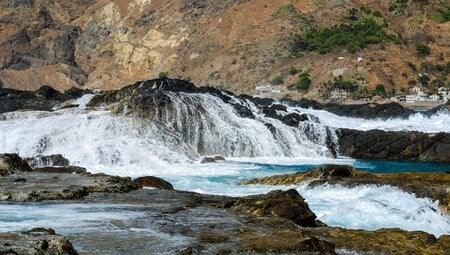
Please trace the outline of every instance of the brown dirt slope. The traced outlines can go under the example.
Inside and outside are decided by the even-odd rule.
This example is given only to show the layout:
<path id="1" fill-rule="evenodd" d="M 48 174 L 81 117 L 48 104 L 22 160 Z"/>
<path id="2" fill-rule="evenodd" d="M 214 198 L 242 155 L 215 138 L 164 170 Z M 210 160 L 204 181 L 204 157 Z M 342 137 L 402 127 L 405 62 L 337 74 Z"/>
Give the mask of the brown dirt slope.
<path id="1" fill-rule="evenodd" d="M 345 76 L 362 76 L 369 85 L 384 84 L 388 89 L 408 87 L 408 81 L 417 80 L 419 71 L 413 71 L 406 62 L 411 62 L 420 68 L 423 62 L 445 65 L 449 61 L 450 23 L 436 18 L 449 5 L 445 1 L 435 0 L 424 1 L 410 0 L 405 7 L 390 11 L 389 6 L 396 1 L 336 0 L 226 0 L 222 1 L 204 0 L 76 0 L 72 1 L 26 0 L 5 0 L 0 2 L 0 86 L 19 89 L 32 90 L 44 85 L 50 85 L 60 90 L 74 86 L 107 89 L 118 88 L 137 81 L 154 77 L 163 72 L 168 72 L 169 76 L 190 79 L 196 84 L 226 88 L 238 93 L 253 93 L 255 86 L 269 82 L 277 75 L 284 76 L 283 95 L 304 96 L 295 91 L 290 91 L 286 88 L 298 80 L 298 75 L 289 75 L 288 71 L 293 67 L 304 71 L 309 70 L 313 81 L 311 89 L 305 95 L 317 98 L 322 84 L 333 79 L 333 70 L 347 67 Z M 289 37 L 314 27 L 319 29 L 349 22 L 349 12 L 354 7 L 362 17 L 361 7 L 366 7 L 373 11 L 379 11 L 382 17 L 371 17 L 385 25 L 385 30 L 401 38 L 400 42 L 385 42 L 373 45 L 356 53 L 351 53 L 346 50 L 337 50 L 323 55 L 313 52 L 294 57 L 289 46 Z M 414 49 L 419 41 L 431 47 L 431 55 L 419 59 Z M 363 61 L 357 62 L 357 57 L 363 57 Z"/>

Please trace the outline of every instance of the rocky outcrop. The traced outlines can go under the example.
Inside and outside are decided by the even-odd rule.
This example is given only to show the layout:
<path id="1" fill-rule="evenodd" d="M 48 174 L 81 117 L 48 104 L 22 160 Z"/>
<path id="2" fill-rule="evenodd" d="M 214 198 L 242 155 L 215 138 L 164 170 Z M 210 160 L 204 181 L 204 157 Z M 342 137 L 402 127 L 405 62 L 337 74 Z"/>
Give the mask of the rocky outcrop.
<path id="1" fill-rule="evenodd" d="M 10 89 L 2 88 L 0 86 L 0 114 L 2 113 L 15 111 L 22 110 L 33 110 L 48 111 L 52 110 L 55 106 L 67 100 L 72 100 L 82 96 L 84 94 L 92 91 L 74 88 L 67 90 L 63 93 L 60 92 L 48 86 L 44 86 L 33 92 L 29 91 L 22 91 Z"/>
<path id="2" fill-rule="evenodd" d="M 201 161 L 200 163 L 202 164 L 209 163 L 217 163 L 219 161 L 223 161 L 226 159 L 222 156 L 215 156 L 213 157 L 204 157 Z"/>
<path id="3" fill-rule="evenodd" d="M 20 155 L 14 154 L 0 154 L 0 176 L 4 176 L 12 174 L 19 172 L 26 172 L 31 171 L 31 168 L 28 163 L 19 156 Z"/>
<path id="4" fill-rule="evenodd" d="M 0 233 L 0 254 L 9 254 L 32 255 L 38 254 L 45 255 L 78 255 L 78 253 L 68 239 L 60 235 L 56 234 L 54 230 L 50 229 L 33 229 L 23 233 Z"/>
<path id="5" fill-rule="evenodd" d="M 304 108 L 310 108 L 318 110 L 325 110 L 341 116 L 345 116 L 349 117 L 370 119 L 379 118 L 383 119 L 394 118 L 405 118 L 409 116 L 415 112 L 407 108 L 405 108 L 401 105 L 395 102 L 391 103 L 381 104 L 374 103 L 358 104 L 344 104 L 330 103 L 322 104 L 316 101 L 310 99 L 306 99 L 294 100 L 285 98 L 280 101 L 289 105 Z"/>
<path id="6" fill-rule="evenodd" d="M 25 159 L 31 167 L 35 168 L 36 167 L 47 167 L 52 166 L 61 167 L 65 167 L 70 165 L 70 161 L 69 160 L 65 158 L 61 154 L 58 154 L 54 155 L 38 155 L 34 157 L 30 158 L 25 158 Z"/>
<path id="7" fill-rule="evenodd" d="M 123 192 L 127 192 L 139 188 L 136 184 L 132 182 L 130 178 L 88 173 L 84 168 L 70 166 L 66 167 L 45 167 L 32 169 L 27 162 L 15 154 L 0 154 L 0 173 L 2 173 L 0 181 L 0 201 L 6 201 L 23 202 L 62 199 L 76 199 L 81 198 L 95 192 L 106 192 L 110 193 Z"/>
<path id="8" fill-rule="evenodd" d="M 429 134 L 417 132 L 393 132 L 377 130 L 362 131 L 347 129 L 339 129 L 339 146 L 341 155 L 348 156 L 353 158 L 376 159 L 407 160 L 435 161 L 440 162 L 450 162 L 450 154 L 447 152 L 450 151 L 450 134 L 444 133 Z"/>
<path id="9" fill-rule="evenodd" d="M 444 235 L 437 239 L 433 235 L 418 231 L 410 232 L 399 229 L 381 229 L 373 231 L 359 230 L 350 230 L 339 228 L 330 228 L 321 230 L 309 229 L 305 231 L 310 234 L 314 234 L 335 244 L 337 249 L 342 249 L 348 252 L 343 254 L 412 254 L 435 255 L 446 255 L 450 250 L 450 236 Z"/>
<path id="10" fill-rule="evenodd" d="M 134 182 L 137 186 L 142 187 L 151 187 L 159 189 L 174 190 L 174 189 L 171 183 L 168 182 L 163 179 L 157 177 L 151 176 L 146 176 L 144 177 L 140 177 L 134 180 Z"/>
<path id="11" fill-rule="evenodd" d="M 297 191 L 293 189 L 286 191 L 279 191 L 279 190 L 270 192 L 265 195 L 257 196 L 252 196 L 241 198 L 228 202 L 223 205 L 226 208 L 231 208 L 236 211 L 243 213 L 246 213 L 260 217 L 271 216 L 276 216 L 290 220 L 300 226 L 307 227 L 317 227 L 316 219 L 316 215 L 312 212 L 307 204 Z"/>
<path id="12" fill-rule="evenodd" d="M 413 111 L 404 107 L 397 103 L 393 102 L 393 103 L 382 104 L 378 104 L 374 103 L 353 105 L 337 104 L 333 103 L 324 105 L 323 109 L 334 113 L 338 115 L 359 118 L 368 118 L 366 119 L 381 118 L 385 119 L 390 118 L 405 118 L 414 113 Z"/>
<path id="13" fill-rule="evenodd" d="M 426 197 L 434 200 L 439 201 L 439 205 L 442 210 L 450 213 L 450 174 L 446 173 L 402 173 L 380 174 L 373 174 L 357 170 L 355 168 L 348 166 L 331 165 L 305 172 L 300 172 L 295 174 L 279 175 L 250 180 L 241 184 L 256 184 L 279 185 L 285 185 L 300 184 L 305 182 L 309 182 L 309 186 L 314 186 L 321 185 L 325 183 L 349 186 L 364 185 L 368 184 L 377 185 L 389 185 L 398 187 L 407 192 L 413 193 L 420 197 Z"/>

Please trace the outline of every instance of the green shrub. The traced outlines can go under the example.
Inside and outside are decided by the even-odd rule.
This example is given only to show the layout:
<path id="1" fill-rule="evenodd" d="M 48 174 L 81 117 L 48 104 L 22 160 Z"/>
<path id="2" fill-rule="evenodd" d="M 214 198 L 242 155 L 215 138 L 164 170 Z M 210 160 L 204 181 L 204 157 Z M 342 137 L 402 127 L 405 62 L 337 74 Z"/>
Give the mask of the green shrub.
<path id="1" fill-rule="evenodd" d="M 272 79 L 271 84 L 274 85 L 280 85 L 284 83 L 283 78 L 280 76 L 276 76 Z"/>
<path id="2" fill-rule="evenodd" d="M 294 5 L 290 3 L 282 5 L 271 15 L 274 16 L 281 15 L 287 13 L 294 13 L 296 10 Z"/>
<path id="3" fill-rule="evenodd" d="M 386 95 L 386 91 L 384 85 L 380 84 L 376 85 L 376 86 L 374 90 L 374 94 L 381 96 L 385 96 Z"/>
<path id="4" fill-rule="evenodd" d="M 406 9 L 408 5 L 409 0 L 393 0 L 389 6 L 389 11 L 393 12 L 397 15 L 399 15 L 403 14 Z"/>
<path id="5" fill-rule="evenodd" d="M 383 17 L 383 16 L 380 11 L 376 10 L 377 11 L 373 11 L 372 14 L 373 16 L 378 17 Z"/>
<path id="6" fill-rule="evenodd" d="M 291 75 L 295 75 L 299 73 L 299 70 L 295 67 L 291 66 L 289 69 L 289 74 Z"/>
<path id="7" fill-rule="evenodd" d="M 359 14 L 357 9 L 353 8 L 349 11 L 348 18 L 350 20 L 356 21 L 359 20 Z"/>
<path id="8" fill-rule="evenodd" d="M 334 78 L 332 85 L 333 88 L 341 89 L 352 92 L 357 90 L 358 89 L 358 85 L 355 84 L 355 82 L 348 80 L 343 79 L 342 77 L 337 77 L 339 78 Z"/>
<path id="9" fill-rule="evenodd" d="M 422 58 L 431 54 L 431 49 L 426 45 L 421 43 L 417 43 L 419 44 L 416 44 L 416 50 L 417 56 Z"/>
<path id="10" fill-rule="evenodd" d="M 423 74 L 419 76 L 419 81 L 421 85 L 427 87 L 429 85 L 430 77 L 428 75 L 424 74 Z"/>
<path id="11" fill-rule="evenodd" d="M 160 73 L 159 73 L 158 77 L 159 75 L 159 78 L 163 79 L 168 78 L 168 72 L 162 72 Z"/>
<path id="12" fill-rule="evenodd" d="M 364 48 L 369 44 L 376 44 L 381 42 L 390 38 L 382 28 L 381 26 L 376 23 L 373 19 L 366 19 L 366 20 L 353 23 L 354 24 L 335 26 L 334 27 L 321 30 L 314 29 L 304 35 L 296 35 L 293 37 L 292 50 L 294 55 L 304 51 L 317 51 L 322 54 L 329 52 L 334 49 L 343 47 L 348 49 L 349 51 L 354 52 Z"/>
<path id="13" fill-rule="evenodd" d="M 415 72 L 417 71 L 417 66 L 414 64 L 410 62 L 406 62 L 409 67 Z"/>
<path id="14" fill-rule="evenodd" d="M 296 85 L 296 88 L 300 90 L 308 90 L 311 84 L 311 80 L 310 77 L 309 72 L 305 72 L 301 74 L 300 73 L 299 78 L 300 78 Z"/>

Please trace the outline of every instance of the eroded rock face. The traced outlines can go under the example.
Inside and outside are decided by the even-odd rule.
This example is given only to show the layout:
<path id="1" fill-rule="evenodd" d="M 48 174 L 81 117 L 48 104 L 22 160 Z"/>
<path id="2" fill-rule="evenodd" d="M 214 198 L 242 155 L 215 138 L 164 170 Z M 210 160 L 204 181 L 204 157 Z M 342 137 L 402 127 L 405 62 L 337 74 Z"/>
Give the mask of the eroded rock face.
<path id="1" fill-rule="evenodd" d="M 56 234 L 54 230 L 50 229 L 33 229 L 23 233 L 0 233 L 0 254 L 9 254 L 32 255 L 38 254 L 47 255 L 79 255 L 68 239 L 60 235 Z"/>
<path id="2" fill-rule="evenodd" d="M 347 129 L 340 129 L 339 136 L 340 154 L 354 158 L 377 159 L 408 160 L 434 161 L 443 162 L 450 162 L 450 134 L 444 133 L 429 134 L 417 132 L 398 132 L 375 130 L 363 131 Z"/>

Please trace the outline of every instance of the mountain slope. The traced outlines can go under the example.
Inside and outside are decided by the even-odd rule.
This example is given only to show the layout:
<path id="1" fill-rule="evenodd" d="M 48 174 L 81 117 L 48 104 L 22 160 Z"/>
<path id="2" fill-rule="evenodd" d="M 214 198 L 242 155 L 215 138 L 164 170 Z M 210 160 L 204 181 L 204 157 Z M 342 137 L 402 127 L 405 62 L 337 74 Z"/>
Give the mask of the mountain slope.
<path id="1" fill-rule="evenodd" d="M 169 76 L 190 79 L 198 85 L 210 85 L 231 90 L 238 93 L 254 93 L 255 85 L 268 83 L 277 75 L 282 81 L 283 95 L 304 96 L 304 92 L 287 88 L 299 81 L 297 72 L 308 72 L 312 81 L 311 88 L 306 91 L 306 96 L 318 98 L 325 88 L 324 83 L 333 80 L 333 73 L 342 73 L 344 79 L 374 87 L 378 84 L 383 84 L 386 90 L 406 88 L 420 82 L 419 74 L 428 72 L 430 87 L 433 80 L 439 80 L 436 84 L 448 84 L 450 29 L 445 1 L 396 0 L 392 1 L 340 0 L 309 0 L 305 1 L 267 0 L 89 0 L 62 1 L 38 0 L 5 0 L 0 3 L 0 79 L 4 87 L 31 90 L 48 84 L 62 91 L 72 86 L 107 89 L 118 88 L 136 81 L 158 76 L 161 72 L 167 72 Z M 325 28 L 358 22 L 362 22 L 367 19 L 375 20 L 390 38 L 374 44 L 367 44 L 364 48 L 350 51 L 343 47 L 337 47 L 324 54 L 314 51 L 294 52 L 292 46 L 293 35 L 303 36 L 315 29 L 319 31 Z M 418 43 L 426 45 L 430 51 L 429 55 L 418 57 L 416 49 Z"/>

